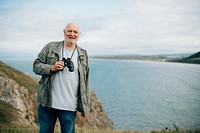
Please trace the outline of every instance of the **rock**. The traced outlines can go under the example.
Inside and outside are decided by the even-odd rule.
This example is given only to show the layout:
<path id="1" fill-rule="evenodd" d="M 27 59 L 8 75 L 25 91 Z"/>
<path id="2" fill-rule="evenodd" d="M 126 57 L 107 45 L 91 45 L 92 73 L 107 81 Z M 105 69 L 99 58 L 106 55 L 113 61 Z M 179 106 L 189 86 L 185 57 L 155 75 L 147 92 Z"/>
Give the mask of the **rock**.
<path id="1" fill-rule="evenodd" d="M 0 71 L 0 100 L 4 101 L 4 102 L 9 104 L 13 106 L 16 110 L 19 115 L 18 120 L 14 122 L 11 123 L 13 123 L 27 125 L 36 125 L 33 118 L 35 118 L 31 115 L 33 115 L 33 104 L 31 99 L 30 101 L 28 90 L 22 86 L 18 86 L 20 85 L 14 81 L 15 80 L 10 79 L 4 74 Z"/>
<path id="2" fill-rule="evenodd" d="M 90 128 L 107 129 L 115 129 L 114 125 L 112 121 L 108 116 L 101 103 L 97 97 L 94 91 L 92 91 L 91 94 L 91 108 L 90 113 L 86 114 L 86 117 L 81 116 L 81 114 L 79 113 L 77 114 L 76 123 L 78 127 L 86 127 Z"/>

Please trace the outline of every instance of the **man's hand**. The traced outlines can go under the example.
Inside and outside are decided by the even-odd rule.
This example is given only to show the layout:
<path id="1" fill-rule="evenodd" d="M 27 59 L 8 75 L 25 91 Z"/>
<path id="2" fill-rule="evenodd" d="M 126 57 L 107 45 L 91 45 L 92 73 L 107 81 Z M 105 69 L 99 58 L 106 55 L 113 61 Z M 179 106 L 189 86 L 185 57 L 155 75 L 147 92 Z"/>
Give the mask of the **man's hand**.
<path id="1" fill-rule="evenodd" d="M 81 113 L 81 116 L 85 118 L 86 118 L 86 114 L 85 113 Z"/>
<path id="2" fill-rule="evenodd" d="M 64 62 L 63 61 L 59 61 L 57 62 L 52 66 L 50 70 L 53 72 L 59 71 L 63 69 L 64 65 Z"/>

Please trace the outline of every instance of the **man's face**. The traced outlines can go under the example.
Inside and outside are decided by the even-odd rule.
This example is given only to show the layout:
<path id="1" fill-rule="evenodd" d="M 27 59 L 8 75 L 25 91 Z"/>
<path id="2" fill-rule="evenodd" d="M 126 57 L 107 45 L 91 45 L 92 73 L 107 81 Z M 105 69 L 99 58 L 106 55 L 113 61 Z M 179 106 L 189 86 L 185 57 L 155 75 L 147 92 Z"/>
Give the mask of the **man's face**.
<path id="1" fill-rule="evenodd" d="M 64 35 L 66 43 L 70 45 L 76 44 L 77 40 L 78 42 L 80 32 L 78 26 L 75 25 L 75 24 L 71 24 L 67 26 L 64 31 Z"/>

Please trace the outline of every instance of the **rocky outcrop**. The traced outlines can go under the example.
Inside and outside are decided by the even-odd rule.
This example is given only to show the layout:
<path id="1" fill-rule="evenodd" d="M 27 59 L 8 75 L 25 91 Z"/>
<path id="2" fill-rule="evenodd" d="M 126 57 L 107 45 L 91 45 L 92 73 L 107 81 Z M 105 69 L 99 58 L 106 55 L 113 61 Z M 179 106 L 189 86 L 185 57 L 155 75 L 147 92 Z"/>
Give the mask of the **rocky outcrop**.
<path id="1" fill-rule="evenodd" d="M 30 76 L 26 75 L 7 65 L 0 61 L 0 101 L 2 101 L 7 104 L 11 105 L 14 109 L 12 109 L 12 112 L 15 112 L 16 119 L 12 119 L 11 123 L 10 121 L 5 124 L 9 124 L 30 125 L 36 125 L 36 127 L 38 123 L 37 116 L 37 107 L 36 96 L 38 80 Z M 77 126 L 81 128 L 83 127 L 86 128 L 110 129 L 115 129 L 114 125 L 112 121 L 108 116 L 100 101 L 97 97 L 94 91 L 92 91 L 91 94 L 91 108 L 90 113 L 87 114 L 86 117 L 83 117 L 78 113 L 77 112 L 76 125 Z M 5 114 L 2 113 L 4 113 L 6 109 L 0 106 L 0 118 L 3 117 L 10 117 Z M 0 123 L 2 123 L 1 120 L 3 119 L 0 119 Z M 26 82 L 28 83 L 23 83 Z"/>
<path id="2" fill-rule="evenodd" d="M 4 102 L 9 104 L 13 106 L 16 110 L 18 115 L 18 120 L 11 122 L 15 124 L 30 125 L 35 125 L 35 120 L 33 110 L 33 103 L 32 99 L 35 97 L 33 96 L 30 97 L 28 90 L 25 87 L 21 86 L 13 80 L 9 78 L 3 73 L 0 70 L 0 100 L 4 101 Z"/>
<path id="3" fill-rule="evenodd" d="M 78 113 L 76 120 L 76 123 L 78 127 L 87 127 L 91 128 L 106 129 L 113 129 L 115 128 L 113 123 L 111 119 L 108 116 L 106 112 L 101 103 L 97 97 L 94 91 L 92 91 L 91 96 L 91 108 L 90 113 L 87 114 L 86 117 L 82 117 L 81 114 Z"/>

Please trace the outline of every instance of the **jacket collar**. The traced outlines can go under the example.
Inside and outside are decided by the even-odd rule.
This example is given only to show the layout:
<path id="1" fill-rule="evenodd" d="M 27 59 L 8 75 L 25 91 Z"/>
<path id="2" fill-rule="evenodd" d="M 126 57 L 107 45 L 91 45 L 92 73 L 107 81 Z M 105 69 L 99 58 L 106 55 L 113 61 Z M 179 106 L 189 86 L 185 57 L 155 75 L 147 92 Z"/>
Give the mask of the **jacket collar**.
<path id="1" fill-rule="evenodd" d="M 64 41 L 59 41 L 61 42 L 56 43 L 53 49 L 53 52 L 59 55 L 60 58 L 61 54 L 61 49 L 64 44 Z"/>
<path id="2" fill-rule="evenodd" d="M 80 57 L 83 57 L 84 55 L 84 54 L 80 47 L 78 46 L 77 47 L 78 56 Z"/>
<path id="3" fill-rule="evenodd" d="M 56 43 L 53 49 L 53 52 L 59 55 L 60 58 L 61 56 L 61 49 L 64 45 L 64 41 L 59 41 L 61 42 Z M 79 58 L 81 58 L 85 55 L 84 54 L 82 50 L 83 49 L 78 46 L 77 47 L 77 50 Z"/>

